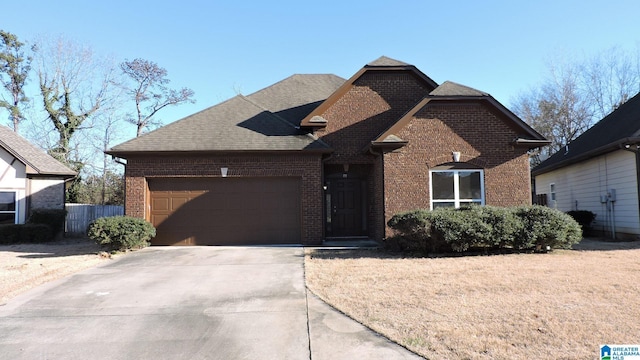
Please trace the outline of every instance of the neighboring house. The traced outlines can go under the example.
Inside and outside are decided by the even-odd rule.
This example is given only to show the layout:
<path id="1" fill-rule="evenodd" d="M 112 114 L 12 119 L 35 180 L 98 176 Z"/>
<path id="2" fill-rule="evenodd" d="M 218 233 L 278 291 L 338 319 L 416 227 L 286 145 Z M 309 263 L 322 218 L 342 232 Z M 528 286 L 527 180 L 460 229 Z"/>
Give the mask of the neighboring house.
<path id="1" fill-rule="evenodd" d="M 0 224 L 24 223 L 28 217 L 30 210 L 35 208 L 58 209 L 64 209 L 65 203 L 65 181 L 74 177 L 76 173 L 7 127 L 0 125 Z"/>
<path id="2" fill-rule="evenodd" d="M 640 161 L 639 153 L 640 147 L 640 95 L 636 95 L 570 143 L 561 151 L 553 155 L 536 167 L 532 172 L 535 178 L 535 190 L 538 195 L 546 194 L 548 205 L 563 211 L 576 210 L 587 210 L 597 214 L 593 229 L 611 237 L 628 238 L 637 238 L 640 233 L 639 187 Z"/>
<path id="3" fill-rule="evenodd" d="M 153 244 L 262 244 L 285 243 L 320 244 L 326 239 L 368 238 L 379 240 L 390 234 L 385 224 L 395 213 L 408 210 L 475 203 L 502 206 L 531 204 L 531 192 L 528 150 L 548 144 L 546 140 L 488 94 L 451 82 L 439 85 L 412 65 L 382 57 L 363 68 L 348 80 L 332 75 L 294 75 L 248 96 L 238 96 L 110 149 L 107 153 L 127 160 L 125 214 L 150 220 L 158 228 Z"/>

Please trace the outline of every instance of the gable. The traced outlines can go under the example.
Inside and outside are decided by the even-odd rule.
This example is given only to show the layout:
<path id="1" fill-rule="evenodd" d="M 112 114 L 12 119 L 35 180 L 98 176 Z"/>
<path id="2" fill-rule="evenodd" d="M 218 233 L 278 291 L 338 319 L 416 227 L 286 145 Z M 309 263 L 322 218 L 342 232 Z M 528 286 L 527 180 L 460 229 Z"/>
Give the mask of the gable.
<path id="1" fill-rule="evenodd" d="M 26 188 L 26 168 L 25 164 L 21 162 L 10 153 L 4 149 L 0 147 L 0 188 Z"/>
<path id="2" fill-rule="evenodd" d="M 364 75 L 378 74 L 382 76 L 393 74 L 401 74 L 412 78 L 409 82 L 418 83 L 424 92 L 423 97 L 438 86 L 438 84 L 419 70 L 414 66 L 383 56 L 378 59 L 366 65 L 349 79 L 319 106 L 302 120 L 301 126 L 313 128 L 324 128 L 328 121 L 322 116 L 326 111 L 353 89 L 357 82 L 362 82 L 362 79 L 368 78 Z M 403 95 L 402 88 L 398 88 L 396 93 L 400 96 Z M 391 88 L 392 84 L 388 84 L 386 88 Z"/>
<path id="3" fill-rule="evenodd" d="M 549 144 L 549 141 L 507 109 L 489 95 L 470 88 L 464 87 L 462 90 L 466 95 L 437 95 L 439 88 L 421 101 L 398 121 L 383 132 L 371 143 L 373 147 L 393 149 L 404 145 L 391 146 L 395 143 L 399 144 L 407 142 L 400 133 L 414 117 L 428 118 L 439 116 L 448 120 L 449 124 L 458 124 L 454 130 L 458 134 L 467 134 L 462 136 L 473 138 L 477 132 L 490 135 L 496 144 L 500 138 L 501 146 L 517 146 L 525 148 L 533 148 Z M 455 88 L 459 90 L 457 83 L 454 87 L 448 87 L 447 92 Z M 397 139 L 390 142 L 389 139 Z"/>
<path id="4" fill-rule="evenodd" d="M 428 164 L 434 166 L 451 161 L 451 152 L 460 152 L 464 161 L 472 161 L 479 166 L 488 167 L 497 166 L 502 163 L 526 153 L 527 148 L 517 148 L 513 146 L 513 140 L 518 134 L 509 123 L 495 114 L 489 105 L 477 101 L 461 103 L 435 103 L 424 107 L 412 116 L 407 124 L 398 131 L 398 137 L 408 141 L 408 150 L 413 149 L 412 145 L 416 145 L 420 148 L 428 149 L 433 153 L 447 149 L 443 159 L 434 160 L 434 164 Z"/>
<path id="5" fill-rule="evenodd" d="M 1 148 L 26 166 L 26 173 L 36 175 L 52 175 L 66 178 L 75 176 L 77 174 L 66 166 L 12 130 L 5 126 L 0 126 L 0 148 Z"/>
<path id="6" fill-rule="evenodd" d="M 345 156 L 350 157 L 357 156 L 367 151 L 369 144 L 383 131 L 395 122 L 432 90 L 431 85 L 426 83 L 412 71 L 385 68 L 362 72 L 357 78 L 352 78 L 347 85 L 342 87 L 307 117 L 307 125 L 314 116 L 324 119 L 324 124 L 315 134 L 334 150 L 334 156 L 339 157 Z"/>

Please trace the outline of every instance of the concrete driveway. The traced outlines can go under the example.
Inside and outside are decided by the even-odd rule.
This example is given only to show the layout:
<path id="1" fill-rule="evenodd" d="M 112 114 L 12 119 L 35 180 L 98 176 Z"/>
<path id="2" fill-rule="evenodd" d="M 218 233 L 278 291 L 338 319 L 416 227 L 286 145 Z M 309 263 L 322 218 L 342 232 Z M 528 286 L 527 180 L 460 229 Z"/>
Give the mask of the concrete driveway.
<path id="1" fill-rule="evenodd" d="M 107 265 L 91 269 L 62 280 L 51 283 L 19 296 L 0 308 L 0 359 L 285 359 L 420 359 L 416 355 L 370 331 L 331 308 L 306 290 L 304 282 L 304 251 L 302 247 L 152 247 L 127 255 Z"/>

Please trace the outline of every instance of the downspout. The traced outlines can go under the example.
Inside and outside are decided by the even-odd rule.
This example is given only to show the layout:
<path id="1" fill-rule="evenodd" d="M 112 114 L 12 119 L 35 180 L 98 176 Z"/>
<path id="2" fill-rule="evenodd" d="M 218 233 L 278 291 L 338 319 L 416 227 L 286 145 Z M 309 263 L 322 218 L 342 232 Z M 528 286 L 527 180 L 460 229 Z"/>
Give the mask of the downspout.
<path id="1" fill-rule="evenodd" d="M 123 165 L 125 168 L 124 178 L 123 180 L 124 182 L 123 187 L 124 193 L 123 195 L 124 211 L 125 216 L 127 212 L 127 195 L 126 174 L 126 168 L 127 162 L 121 161 L 123 160 L 113 155 L 112 156 L 112 160 L 117 163 Z M 145 219 L 147 218 L 146 213 L 146 208 L 145 211 Z M 146 199 L 146 194 L 145 197 Z"/>
<path id="2" fill-rule="evenodd" d="M 637 200 L 636 198 L 638 209 L 638 215 L 639 213 L 638 223 L 640 223 L 640 144 L 636 143 L 637 144 L 628 144 L 624 145 L 620 144 L 620 148 L 627 151 L 634 153 L 635 157 L 636 182 L 637 194 Z M 614 228 L 615 230 L 615 223 Z"/>
<path id="3" fill-rule="evenodd" d="M 380 158 L 381 181 L 381 188 L 382 214 L 381 213 L 382 220 L 381 225 L 378 225 L 381 232 L 382 240 L 386 237 L 386 205 L 385 197 L 386 199 L 385 190 L 384 162 L 384 152 L 381 148 L 379 153 L 374 151 L 373 146 L 369 146 L 368 152 L 375 156 Z M 376 223 L 379 221 L 375 221 Z M 378 241 L 377 239 L 374 240 Z M 375 192 L 374 195 L 375 198 Z"/>

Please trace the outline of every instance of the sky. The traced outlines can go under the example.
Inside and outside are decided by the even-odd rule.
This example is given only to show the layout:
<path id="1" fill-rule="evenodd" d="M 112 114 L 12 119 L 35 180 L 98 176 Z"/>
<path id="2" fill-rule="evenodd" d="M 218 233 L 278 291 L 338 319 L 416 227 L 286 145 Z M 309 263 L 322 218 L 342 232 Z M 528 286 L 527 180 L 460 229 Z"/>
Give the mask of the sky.
<path id="1" fill-rule="evenodd" d="M 152 61 L 167 70 L 172 87 L 194 89 L 196 102 L 165 109 L 158 114 L 164 123 L 172 122 L 242 93 L 248 95 L 294 74 L 331 73 L 347 79 L 368 63 L 383 55 L 415 66 L 438 83 L 449 80 L 487 92 L 507 107 L 521 93 L 540 83 L 550 60 L 561 53 L 568 57 L 599 52 L 617 46 L 629 51 L 637 51 L 640 45 L 640 3 L 636 0 L 550 0 L 528 1 L 485 0 L 437 1 L 426 0 L 384 1 L 379 0 L 271 1 L 163 1 L 112 0 L 108 1 L 33 0 L 28 2 L 11 1 L 2 5 L 0 29 L 14 33 L 20 40 L 29 42 L 41 36 L 62 36 L 92 47 L 95 53 L 110 56 L 119 61 L 141 58 Z"/>

